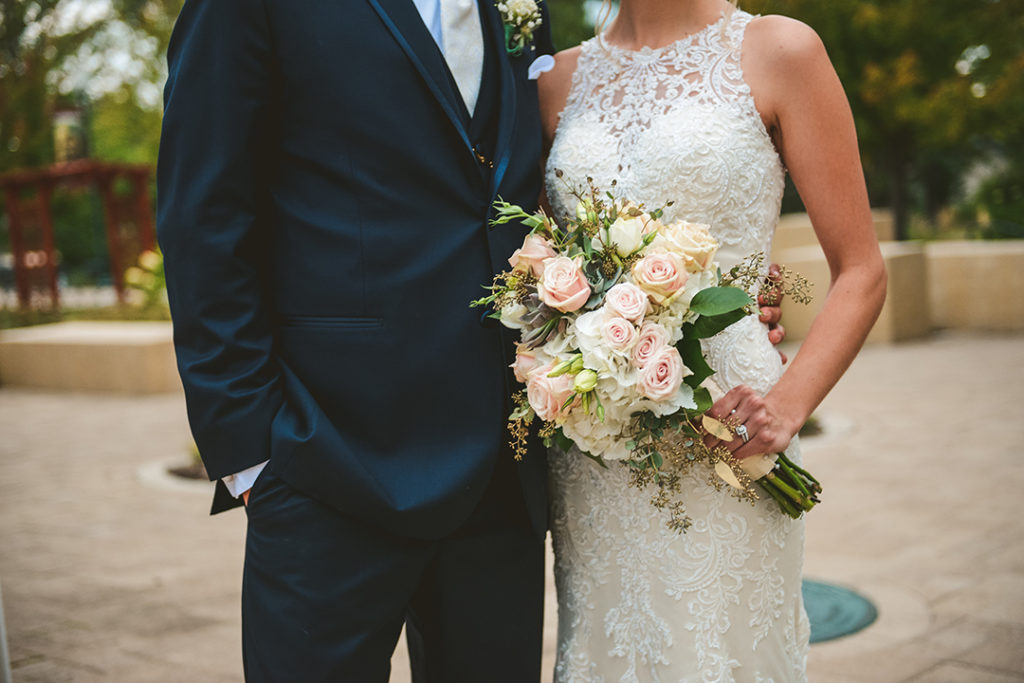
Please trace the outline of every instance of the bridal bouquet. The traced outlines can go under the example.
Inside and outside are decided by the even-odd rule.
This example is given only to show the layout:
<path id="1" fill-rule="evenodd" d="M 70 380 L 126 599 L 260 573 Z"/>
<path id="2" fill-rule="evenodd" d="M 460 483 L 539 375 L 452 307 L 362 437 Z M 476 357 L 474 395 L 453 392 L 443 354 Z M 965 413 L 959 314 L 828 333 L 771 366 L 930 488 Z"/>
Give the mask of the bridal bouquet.
<path id="1" fill-rule="evenodd" d="M 471 303 L 475 306 L 489 306 L 504 326 L 520 331 L 513 372 L 526 387 L 514 396 L 516 408 L 508 420 L 517 459 L 525 452 L 529 425 L 538 417 L 546 446 L 573 447 L 604 466 L 617 460 L 629 468 L 633 486 L 654 488 L 652 504 L 669 512 L 669 527 L 683 532 L 691 524 L 679 495 L 681 474 L 703 463 L 707 466 L 709 484 L 719 489 L 727 482 L 740 499 L 756 501 L 755 483 L 794 518 L 814 506 L 821 488 L 815 479 L 780 453 L 736 460 L 725 446 L 707 447 L 702 437 L 709 433 L 729 442 L 737 426 L 704 414 L 714 403 L 705 381 L 714 373 L 704 358 L 700 342 L 750 314 L 754 301 L 746 290 L 760 279 L 763 255 L 755 256 L 723 275 L 714 259 L 719 246 L 704 224 L 662 221 L 663 212 L 601 194 L 592 185 L 573 191 L 578 201 L 575 218 L 560 226 L 541 211 L 530 215 L 520 207 L 498 200 L 495 226 L 517 220 L 532 229 L 509 260 L 511 269 L 496 276 L 487 296 Z"/>

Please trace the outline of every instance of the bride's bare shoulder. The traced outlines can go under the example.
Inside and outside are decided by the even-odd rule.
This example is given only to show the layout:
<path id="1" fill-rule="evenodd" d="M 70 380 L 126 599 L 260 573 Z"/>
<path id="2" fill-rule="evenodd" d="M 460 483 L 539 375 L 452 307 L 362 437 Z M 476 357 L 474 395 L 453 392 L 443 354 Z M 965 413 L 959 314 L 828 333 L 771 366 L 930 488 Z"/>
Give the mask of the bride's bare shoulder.
<path id="1" fill-rule="evenodd" d="M 538 93 L 542 119 L 546 133 L 552 133 L 557 122 L 558 115 L 564 107 L 569 93 L 581 50 L 581 45 L 554 54 L 554 65 L 552 69 L 540 75 L 538 82 Z"/>
<path id="2" fill-rule="evenodd" d="M 754 62 L 758 68 L 767 68 L 779 75 L 792 74 L 792 69 L 802 69 L 813 68 L 823 62 L 828 63 L 828 57 L 820 37 L 810 26 L 798 20 L 778 15 L 758 16 L 751 20 L 746 30 L 743 44 L 744 62 Z"/>
<path id="3" fill-rule="evenodd" d="M 767 128 L 771 131 L 778 125 L 782 110 L 801 100 L 800 95 L 812 92 L 818 94 L 832 92 L 838 82 L 824 45 L 816 32 L 807 24 L 791 18 L 775 15 L 752 18 L 745 32 L 742 50 L 742 71 Z"/>

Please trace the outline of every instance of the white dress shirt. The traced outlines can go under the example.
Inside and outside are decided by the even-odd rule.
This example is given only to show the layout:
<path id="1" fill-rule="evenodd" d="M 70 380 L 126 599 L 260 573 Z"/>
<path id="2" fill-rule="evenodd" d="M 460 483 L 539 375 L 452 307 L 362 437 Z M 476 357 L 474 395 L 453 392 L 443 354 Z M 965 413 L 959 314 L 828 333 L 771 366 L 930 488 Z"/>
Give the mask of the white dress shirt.
<path id="1" fill-rule="evenodd" d="M 483 36 L 477 6 L 477 0 L 413 0 L 425 24 L 444 55 L 468 110 L 472 115 L 478 95 L 483 66 L 484 50 Z M 266 461 L 221 479 L 235 499 L 251 488 L 268 461 Z"/>

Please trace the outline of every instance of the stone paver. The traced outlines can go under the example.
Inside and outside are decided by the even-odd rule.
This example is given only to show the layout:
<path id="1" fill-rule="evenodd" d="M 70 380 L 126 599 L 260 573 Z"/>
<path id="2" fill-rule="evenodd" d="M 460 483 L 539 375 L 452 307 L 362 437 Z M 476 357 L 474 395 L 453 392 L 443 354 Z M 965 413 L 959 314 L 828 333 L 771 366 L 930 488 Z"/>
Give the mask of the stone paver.
<path id="1" fill-rule="evenodd" d="M 807 577 L 853 586 L 878 604 L 880 620 L 857 635 L 811 647 L 810 676 L 815 683 L 1023 681 L 1024 673 L 1024 516 L 1018 513 L 1024 487 L 1024 419 L 1024 337 L 948 335 L 921 342 L 867 348 L 821 409 L 827 435 L 804 441 L 805 460 L 825 484 L 825 502 L 808 518 Z M 245 516 L 240 512 L 208 517 L 209 484 L 171 482 L 151 475 L 161 462 L 185 462 L 189 438 L 180 394 L 140 398 L 1 390 L 0 395 L 0 576 L 15 683 L 67 681 L 241 681 L 238 602 Z M 554 591 L 549 585 L 544 674 L 550 680 L 555 634 Z M 395 655 L 393 681 L 408 681 L 408 662 L 401 647 Z"/>

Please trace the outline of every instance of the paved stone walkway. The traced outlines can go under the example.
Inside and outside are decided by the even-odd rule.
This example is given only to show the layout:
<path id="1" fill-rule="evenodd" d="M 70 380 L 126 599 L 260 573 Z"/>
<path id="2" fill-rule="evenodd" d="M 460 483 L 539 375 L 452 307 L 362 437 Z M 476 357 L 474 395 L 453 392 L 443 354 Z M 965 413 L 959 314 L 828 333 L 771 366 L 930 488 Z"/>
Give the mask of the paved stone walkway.
<path id="1" fill-rule="evenodd" d="M 947 335 L 923 342 L 867 348 L 821 409 L 827 435 L 805 441 L 806 460 L 825 483 L 826 502 L 808 518 L 807 576 L 854 587 L 876 602 L 881 616 L 873 626 L 852 637 L 811 647 L 810 674 L 814 683 L 998 683 L 1024 680 L 1024 421 L 1024 337 Z M 210 682 L 241 680 L 238 607 L 244 520 L 242 512 L 207 517 L 209 485 L 177 483 L 152 474 L 165 462 L 184 462 L 189 441 L 180 395 L 128 398 L 0 390 L 0 576 L 15 683 L 43 681 Z M 545 672 L 550 680 L 555 624 L 553 589 L 549 591 Z M 408 665 L 400 647 L 392 681 L 408 681 Z"/>

